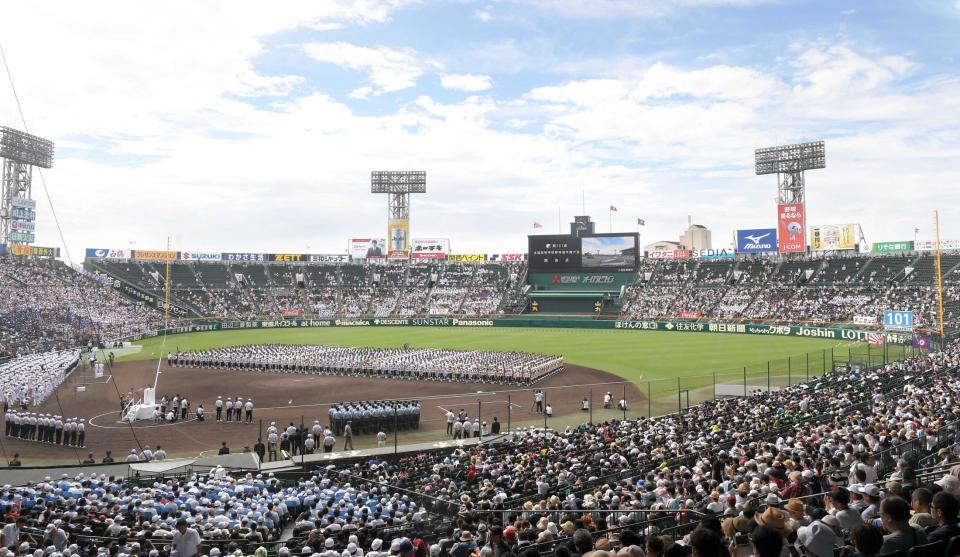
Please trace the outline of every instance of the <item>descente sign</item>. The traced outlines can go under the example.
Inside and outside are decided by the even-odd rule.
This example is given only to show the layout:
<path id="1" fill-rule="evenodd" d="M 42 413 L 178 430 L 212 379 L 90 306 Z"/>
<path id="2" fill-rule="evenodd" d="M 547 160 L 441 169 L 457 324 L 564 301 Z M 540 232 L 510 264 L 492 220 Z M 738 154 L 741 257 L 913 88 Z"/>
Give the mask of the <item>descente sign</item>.
<path id="1" fill-rule="evenodd" d="M 434 317 L 412 318 L 389 318 L 289 319 L 212 322 L 208 321 L 157 331 L 153 331 L 127 338 L 134 340 L 166 334 L 176 334 L 222 330 L 325 327 L 460 327 L 464 328 L 511 327 L 546 328 L 566 328 L 713 333 L 726 334 L 742 334 L 833 339 L 844 341 L 866 342 L 870 333 L 876 333 L 876 329 L 863 329 L 836 327 L 822 327 L 723 322 L 661 321 L 602 321 L 567 318 L 538 318 L 524 317 L 508 318 Z M 885 336 L 888 343 L 906 344 L 912 342 L 912 334 L 887 331 Z"/>

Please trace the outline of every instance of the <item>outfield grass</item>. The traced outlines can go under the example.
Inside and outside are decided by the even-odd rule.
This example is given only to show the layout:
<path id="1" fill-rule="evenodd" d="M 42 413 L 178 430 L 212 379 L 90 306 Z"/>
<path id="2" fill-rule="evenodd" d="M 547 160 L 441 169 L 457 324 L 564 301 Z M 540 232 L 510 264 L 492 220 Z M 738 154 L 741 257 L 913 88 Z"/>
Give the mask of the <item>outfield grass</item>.
<path id="1" fill-rule="evenodd" d="M 450 328 L 412 328 L 338 328 L 264 329 L 204 332 L 169 336 L 165 342 L 161 337 L 144 340 L 140 352 L 123 356 L 119 360 L 155 359 L 168 351 L 206 349 L 221 346 L 262 343 L 317 344 L 380 347 L 396 347 L 408 343 L 411 347 L 526 351 L 563 355 L 567 362 L 607 371 L 636 383 L 678 378 L 706 377 L 715 372 L 732 374 L 746 366 L 753 372 L 763 369 L 768 360 L 786 361 L 789 355 L 797 362 L 805 361 L 805 354 L 810 353 L 819 361 L 819 355 L 834 348 L 835 358 L 845 360 L 850 345 L 833 340 L 727 334 L 545 328 L 458 329 Z"/>

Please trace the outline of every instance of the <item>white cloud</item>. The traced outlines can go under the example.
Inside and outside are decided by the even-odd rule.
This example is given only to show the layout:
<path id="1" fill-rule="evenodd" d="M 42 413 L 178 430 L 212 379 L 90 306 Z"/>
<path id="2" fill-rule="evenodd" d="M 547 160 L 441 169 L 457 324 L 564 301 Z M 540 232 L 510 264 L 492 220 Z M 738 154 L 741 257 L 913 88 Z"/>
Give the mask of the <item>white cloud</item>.
<path id="1" fill-rule="evenodd" d="M 134 4 L 113 4 L 110 19 L 95 17 L 82 5 L 10 4 L 0 22 L 0 31 L 33 132 L 58 142 L 57 167 L 45 173 L 74 258 L 79 258 L 83 247 L 162 247 L 168 234 L 179 249 L 285 251 L 309 244 L 316 251 L 340 251 L 347 237 L 383 231 L 385 198 L 369 194 L 369 171 L 376 168 L 426 169 L 429 193 L 413 198 L 413 235 L 451 237 L 455 251 L 522 251 L 532 220 L 541 221 L 552 233 L 559 206 L 563 222 L 580 209 L 580 193 L 586 188 L 587 213 L 600 214 L 612 203 L 620 209 L 613 224 L 631 228 L 633 215 L 648 219 L 643 239 L 674 238 L 692 212 L 722 239 L 734 227 L 772 225 L 775 180 L 751 172 L 754 147 L 819 138 L 827 139 L 828 168 L 808 175 L 811 223 L 860 221 L 869 240 L 911 238 L 912 227 L 929 222 L 930 209 L 960 207 L 960 190 L 943 185 L 960 182 L 960 131 L 960 77 L 956 73 L 922 79 L 914 58 L 866 51 L 851 44 L 799 44 L 776 63 L 747 66 L 734 62 L 692 67 L 675 60 L 635 61 L 597 80 L 588 70 L 504 99 L 475 95 L 448 104 L 433 100 L 425 88 L 412 103 L 381 103 L 372 116 L 358 100 L 400 86 L 412 88 L 433 63 L 410 51 L 349 46 L 325 52 L 368 76 L 344 99 L 332 98 L 326 83 L 303 81 L 296 64 L 265 68 L 258 61 L 278 48 L 277 33 L 323 24 L 370 25 L 389 20 L 393 3 L 365 1 L 339 9 L 307 3 L 272 7 L 181 3 L 146 20 Z M 39 245 L 60 244 L 37 183 Z M 7 89 L 0 86 L 0 123 L 18 123 Z M 945 237 L 960 237 L 960 219 L 944 214 Z M 37 42 L 30 29 L 44 28 L 52 40 Z M 501 77 L 466 60 L 471 71 Z"/>
<path id="2" fill-rule="evenodd" d="M 487 75 L 469 74 L 446 74 L 441 77 L 441 84 L 445 89 L 469 92 L 476 92 L 488 90 L 492 87 L 492 81 L 491 77 Z"/>
<path id="3" fill-rule="evenodd" d="M 312 58 L 319 61 L 332 63 L 345 68 L 366 72 L 369 80 L 381 92 L 393 92 L 413 87 L 424 72 L 413 51 L 400 51 L 384 47 L 373 48 L 358 46 L 343 42 L 334 43 L 311 43 L 304 46 L 305 52 Z"/>
<path id="4" fill-rule="evenodd" d="M 491 12 L 491 7 L 488 6 L 484 8 L 479 9 L 474 12 L 473 17 L 479 21 L 486 23 L 493 20 L 493 16 Z"/>
<path id="5" fill-rule="evenodd" d="M 550 13 L 568 17 L 585 17 L 606 19 L 624 17 L 638 17 L 642 18 L 661 17 L 674 13 L 678 9 L 686 7 L 690 8 L 718 6 L 727 6 L 731 7 L 773 3 L 779 0 L 674 0 L 670 2 L 665 2 L 661 0 L 515 0 L 516 2 L 542 8 Z"/>
<path id="6" fill-rule="evenodd" d="M 360 100 L 364 100 L 369 99 L 374 92 L 373 88 L 369 86 L 362 86 L 351 91 L 348 96 L 352 99 Z"/>
<path id="7" fill-rule="evenodd" d="M 853 50 L 848 44 L 828 45 L 794 46 L 799 52 L 793 63 L 798 92 L 810 99 L 823 99 L 863 92 L 878 88 L 904 77 L 916 68 L 916 64 L 901 56 L 889 56 L 867 57 Z"/>

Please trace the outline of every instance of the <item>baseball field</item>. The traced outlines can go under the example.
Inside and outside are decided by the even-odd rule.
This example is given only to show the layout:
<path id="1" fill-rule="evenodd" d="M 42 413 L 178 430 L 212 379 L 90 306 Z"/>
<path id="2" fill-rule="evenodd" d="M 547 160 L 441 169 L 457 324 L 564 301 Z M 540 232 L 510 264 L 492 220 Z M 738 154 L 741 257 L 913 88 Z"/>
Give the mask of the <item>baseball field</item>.
<path id="1" fill-rule="evenodd" d="M 420 429 L 402 433 L 400 444 L 444 439 L 446 408 L 463 409 L 486 420 L 496 416 L 511 426 L 544 426 L 544 416 L 532 411 L 532 389 L 495 384 L 414 381 L 322 375 L 173 368 L 166 366 L 166 352 L 249 344 L 291 343 L 375 347 L 445 348 L 496 351 L 524 351 L 564 356 L 567 369 L 537 384 L 556 411 L 546 426 L 557 429 L 588 421 L 580 402 L 588 397 L 594 421 L 618 417 L 635 417 L 675 412 L 712 398 L 795 384 L 851 361 L 855 365 L 900 357 L 903 351 L 820 339 L 732 334 L 550 328 L 457 329 L 444 327 L 260 329 L 202 332 L 147 339 L 117 351 L 117 360 L 102 379 L 95 378 L 86 366 L 74 372 L 55 398 L 48 399 L 41 411 L 88 419 L 88 448 L 76 450 L 9 440 L 7 449 L 18 450 L 34 463 L 79 459 L 88 450 L 98 459 L 108 448 L 119 455 L 144 445 L 163 445 L 172 456 L 188 456 L 214 452 L 222 441 L 236 449 L 253 443 L 270 422 L 295 423 L 326 419 L 327 408 L 341 400 L 418 399 L 423 407 Z M 191 419 L 171 425 L 119 423 L 119 394 L 140 391 L 158 378 L 158 396 L 180 394 L 211 411 L 217 396 L 254 398 L 256 427 Z M 605 392 L 628 401 L 628 411 L 601 408 Z M 360 436 L 357 447 L 376 444 L 372 437 Z"/>

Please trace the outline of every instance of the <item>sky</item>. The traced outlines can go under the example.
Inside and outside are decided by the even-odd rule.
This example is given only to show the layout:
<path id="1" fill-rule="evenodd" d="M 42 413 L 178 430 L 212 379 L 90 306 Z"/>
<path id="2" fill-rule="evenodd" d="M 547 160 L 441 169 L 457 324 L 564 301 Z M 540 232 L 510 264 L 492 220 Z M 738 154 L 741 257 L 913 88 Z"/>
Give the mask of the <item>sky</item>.
<path id="1" fill-rule="evenodd" d="M 527 234 L 568 230 L 573 215 L 592 214 L 600 231 L 640 231 L 642 243 L 677 239 L 690 219 L 711 229 L 715 249 L 728 246 L 736 229 L 775 226 L 776 177 L 753 174 L 754 148 L 818 140 L 826 141 L 826 168 L 807 173 L 807 224 L 859 223 L 867 243 L 934 237 L 934 210 L 940 209 L 942 238 L 960 237 L 960 1 L 908 0 L 482 0 L 339 0 L 266 2 L 226 1 L 145 3 L 5 2 L 0 20 L 0 39 L 29 131 L 56 142 L 56 165 L 33 180 L 38 203 L 37 246 L 66 246 L 73 261 L 82 260 L 84 247 L 154 249 L 205 251 L 343 253 L 350 237 L 384 237 L 386 230 L 386 196 L 370 194 L 371 170 L 425 170 L 428 192 L 412 196 L 410 236 L 450 238 L 452 252 L 525 252 Z M 0 83 L 0 124 L 25 129 L 5 75 Z"/>

